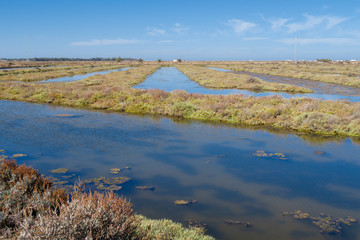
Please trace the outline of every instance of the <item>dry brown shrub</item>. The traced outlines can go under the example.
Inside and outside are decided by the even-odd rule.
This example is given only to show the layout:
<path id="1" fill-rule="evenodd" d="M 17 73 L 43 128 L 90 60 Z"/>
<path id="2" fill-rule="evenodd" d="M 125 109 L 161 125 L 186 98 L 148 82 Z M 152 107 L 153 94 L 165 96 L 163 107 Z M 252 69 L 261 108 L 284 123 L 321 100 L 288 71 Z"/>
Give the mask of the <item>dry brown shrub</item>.
<path id="1" fill-rule="evenodd" d="M 40 214 L 50 211 L 57 212 L 59 206 L 67 202 L 67 197 L 63 190 L 52 189 L 52 184 L 48 179 L 41 176 L 38 171 L 24 165 L 18 166 L 14 160 L 9 160 L 5 159 L 1 161 L 0 168 L 0 235 L 8 237 L 14 237 L 23 220 L 24 217 L 35 218 Z"/>
<path id="2" fill-rule="evenodd" d="M 71 202 L 67 205 L 61 206 L 59 215 L 53 212 L 39 216 L 35 221 L 25 220 L 19 237 L 33 239 L 131 239 L 137 225 L 135 219 L 132 214 L 133 212 L 131 204 L 124 198 L 118 196 L 112 192 L 105 193 L 105 194 L 96 192 L 87 194 L 80 191 L 75 191 Z"/>

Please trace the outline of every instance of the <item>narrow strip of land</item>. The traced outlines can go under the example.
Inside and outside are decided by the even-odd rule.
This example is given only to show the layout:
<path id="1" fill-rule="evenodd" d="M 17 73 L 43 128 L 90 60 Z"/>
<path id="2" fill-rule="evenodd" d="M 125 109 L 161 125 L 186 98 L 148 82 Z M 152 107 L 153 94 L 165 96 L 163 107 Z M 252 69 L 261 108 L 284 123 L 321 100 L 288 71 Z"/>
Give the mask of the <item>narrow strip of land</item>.
<path id="1" fill-rule="evenodd" d="M 250 76 L 245 74 L 237 74 L 222 72 L 198 66 L 190 65 L 179 65 L 176 67 L 192 80 L 205 87 L 210 88 L 233 89 L 243 89 L 255 91 L 270 91 L 296 93 L 309 93 L 313 92 L 312 90 L 305 88 L 297 86 L 285 84 L 267 82 L 255 77 Z"/>
<path id="2" fill-rule="evenodd" d="M 78 67 L 64 67 L 44 68 L 22 69 L 17 69 L 5 71 L 4 70 L 0 72 L 0 81 L 11 81 L 32 82 L 39 81 L 63 77 L 76 75 L 80 75 L 88 73 L 104 71 L 118 69 L 122 67 L 126 67 L 126 65 L 113 64 L 115 65 L 90 66 Z"/>
<path id="3" fill-rule="evenodd" d="M 210 64 L 209 66 L 225 68 L 234 71 L 242 71 L 265 74 L 279 76 L 311 80 L 339 84 L 354 87 L 360 87 L 360 62 L 332 62 L 328 63 L 316 62 L 300 62 L 296 63 L 290 62 L 280 62 L 272 61 L 270 62 L 230 62 L 225 65 L 223 63 L 217 64 Z"/>
<path id="4" fill-rule="evenodd" d="M 160 90 L 138 90 L 131 87 L 142 82 L 160 66 L 150 65 L 144 65 L 124 72 L 115 72 L 105 75 L 92 77 L 77 82 L 44 84 L 0 82 L 0 99 L 15 100 L 40 103 L 50 103 L 76 107 L 85 107 L 122 112 L 148 114 L 154 114 L 191 119 L 239 124 L 253 126 L 264 126 L 327 135 L 360 136 L 360 103 L 352 103 L 345 101 L 326 101 L 315 99 L 300 98 L 284 99 L 276 96 L 270 97 L 247 97 L 243 95 L 230 95 L 222 96 L 195 94 L 189 94 L 184 91 L 167 92 Z"/>

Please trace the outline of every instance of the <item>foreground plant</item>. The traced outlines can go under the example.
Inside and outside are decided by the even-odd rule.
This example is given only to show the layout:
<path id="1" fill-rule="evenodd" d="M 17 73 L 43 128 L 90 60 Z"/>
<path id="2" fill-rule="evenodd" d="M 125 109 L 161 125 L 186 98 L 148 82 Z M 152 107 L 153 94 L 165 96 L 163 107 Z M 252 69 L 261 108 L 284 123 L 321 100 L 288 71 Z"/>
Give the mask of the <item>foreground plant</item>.
<path id="1" fill-rule="evenodd" d="M 39 215 L 46 214 L 50 211 L 57 212 L 62 204 L 66 203 L 68 199 L 63 190 L 53 189 L 52 184 L 48 179 L 42 177 L 37 170 L 27 167 L 24 165 L 18 166 L 14 160 L 2 159 L 0 166 L 0 236 L 13 237 L 19 228 L 24 218 L 37 218 Z"/>
<path id="2" fill-rule="evenodd" d="M 204 229 L 195 228 L 187 229 L 180 224 L 174 223 L 170 220 L 151 220 L 139 215 L 134 215 L 131 203 L 126 199 L 111 192 L 103 193 L 96 192 L 92 193 L 84 193 L 79 186 L 75 187 L 70 200 L 64 191 L 52 188 L 52 184 L 48 179 L 41 176 L 38 171 L 24 165 L 18 166 L 14 160 L 8 160 L 2 157 L 0 167 L 0 238 L 33 239 L 133 239 L 158 239 L 162 240 L 175 239 L 201 239 L 210 240 L 214 238 L 204 235 Z"/>
<path id="3" fill-rule="evenodd" d="M 20 233 L 20 238 L 51 239 L 129 239 L 132 237 L 136 227 L 135 220 L 132 214 L 133 211 L 130 202 L 123 198 L 116 195 L 112 192 L 104 193 L 106 194 L 96 192 L 87 194 L 80 191 L 75 191 L 70 202 L 60 208 L 60 215 L 53 211 L 44 214 L 40 214 L 35 220 L 32 218 L 26 218 L 22 226 Z"/>

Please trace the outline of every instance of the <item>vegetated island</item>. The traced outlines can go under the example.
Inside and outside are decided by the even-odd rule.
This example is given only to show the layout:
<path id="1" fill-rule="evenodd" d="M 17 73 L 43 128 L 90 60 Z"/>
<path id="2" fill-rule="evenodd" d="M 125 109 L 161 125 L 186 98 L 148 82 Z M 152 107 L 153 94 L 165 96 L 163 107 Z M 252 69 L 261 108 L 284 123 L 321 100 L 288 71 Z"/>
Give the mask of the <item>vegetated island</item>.
<path id="1" fill-rule="evenodd" d="M 210 66 L 223 68 L 234 71 L 241 71 L 264 74 L 287 77 L 317 81 L 337 84 L 354 87 L 360 87 L 360 61 L 341 61 L 337 62 L 333 61 L 325 61 L 321 59 L 314 62 L 306 61 L 295 62 L 291 61 L 250 61 L 228 62 L 203 62 L 202 64 Z"/>
<path id="2" fill-rule="evenodd" d="M 178 65 L 177 68 L 186 75 L 192 80 L 203 86 L 208 88 L 235 89 L 245 89 L 255 91 L 274 91 L 278 92 L 301 93 L 309 93 L 313 92 L 312 90 L 302 87 L 286 84 L 273 83 L 264 81 L 259 78 L 250 76 L 245 74 L 236 74 L 224 72 L 219 72 L 215 70 L 208 69 L 203 67 L 191 65 Z"/>
<path id="3" fill-rule="evenodd" d="M 158 63 L 151 64 L 139 64 L 138 67 L 121 72 L 113 72 L 105 75 L 89 77 L 78 82 L 41 84 L 18 82 L 0 82 L 0 99 L 13 100 L 41 103 L 49 103 L 77 107 L 84 107 L 122 112 L 145 114 L 153 114 L 190 119 L 237 124 L 252 126 L 266 126 L 281 129 L 292 130 L 312 134 L 327 135 L 360 136 L 360 103 L 353 103 L 346 101 L 326 101 L 317 99 L 299 98 L 284 99 L 278 96 L 264 97 L 256 97 L 240 95 L 214 95 L 192 94 L 179 90 L 168 92 L 160 90 L 142 90 L 131 87 L 142 82 L 151 74 L 163 65 Z M 185 63 L 176 63 L 180 65 Z"/>
<path id="4" fill-rule="evenodd" d="M 71 62 L 69 63 L 62 63 L 67 65 L 66 66 L 62 65 L 62 66 L 58 65 L 43 67 L 13 69 L 9 70 L 0 70 L 0 81 L 10 81 L 33 82 L 38 81 L 69 76 L 86 74 L 88 73 L 104 71 L 119 69 L 121 67 L 126 67 L 130 65 L 121 64 L 114 62 L 81 62 L 77 63 Z"/>

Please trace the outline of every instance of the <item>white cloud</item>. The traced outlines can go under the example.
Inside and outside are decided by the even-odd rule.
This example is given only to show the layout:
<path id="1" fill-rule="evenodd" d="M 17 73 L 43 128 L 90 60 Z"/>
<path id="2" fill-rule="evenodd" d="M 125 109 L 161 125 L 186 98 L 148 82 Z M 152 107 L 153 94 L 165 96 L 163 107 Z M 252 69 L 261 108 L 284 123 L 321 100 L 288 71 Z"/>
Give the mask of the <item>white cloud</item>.
<path id="1" fill-rule="evenodd" d="M 162 40 L 158 41 L 158 43 L 171 43 L 175 41 L 172 40 Z"/>
<path id="2" fill-rule="evenodd" d="M 265 37 L 246 37 L 242 39 L 248 41 L 265 40 L 269 38 Z"/>
<path id="3" fill-rule="evenodd" d="M 134 39 L 124 39 L 118 38 L 120 39 L 107 39 L 99 40 L 95 39 L 90 41 L 78 42 L 72 42 L 71 45 L 74 46 L 96 46 L 109 45 L 113 45 L 130 44 L 134 44 L 141 43 L 141 41 Z"/>
<path id="4" fill-rule="evenodd" d="M 290 23 L 285 26 L 287 27 L 289 33 L 308 30 L 312 29 L 319 25 L 324 24 L 326 29 L 330 29 L 335 26 L 347 20 L 347 18 L 343 18 L 334 16 L 313 16 L 306 14 L 304 15 L 307 21 L 303 22 L 300 22 Z"/>
<path id="5" fill-rule="evenodd" d="M 183 34 L 189 29 L 185 27 L 178 23 L 175 23 L 174 26 L 173 31 L 178 34 Z"/>
<path id="6" fill-rule="evenodd" d="M 332 28 L 332 27 L 337 25 L 347 20 L 348 20 L 348 18 L 334 17 L 327 17 L 327 23 L 328 21 L 326 28 L 328 29 Z"/>
<path id="7" fill-rule="evenodd" d="M 162 35 L 166 33 L 167 32 L 163 29 L 158 28 L 154 27 L 147 27 L 146 30 L 148 35 Z"/>
<path id="8" fill-rule="evenodd" d="M 251 22 L 247 22 L 242 20 L 236 19 L 231 19 L 227 21 L 227 25 L 231 26 L 233 30 L 236 34 L 242 34 L 252 28 L 256 26 L 256 24 Z"/>
<path id="9" fill-rule="evenodd" d="M 268 21 L 270 22 L 272 26 L 272 30 L 275 31 L 276 31 L 282 28 L 289 20 L 290 19 L 282 18 L 278 18 L 280 19 L 270 20 Z"/>
<path id="10" fill-rule="evenodd" d="M 304 22 L 299 22 L 295 23 L 287 24 L 288 29 L 290 33 L 300 31 L 307 30 L 311 29 L 317 25 L 321 24 L 324 20 L 325 18 L 324 16 L 316 17 L 315 16 L 305 15 L 306 19 L 306 21 Z"/>
<path id="11" fill-rule="evenodd" d="M 333 45 L 352 44 L 357 44 L 359 41 L 355 39 L 349 38 L 298 38 L 296 42 L 302 45 L 315 44 L 329 44 Z M 286 38 L 288 39 L 279 40 L 282 42 L 286 44 L 294 44 L 295 41 L 294 38 Z"/>

